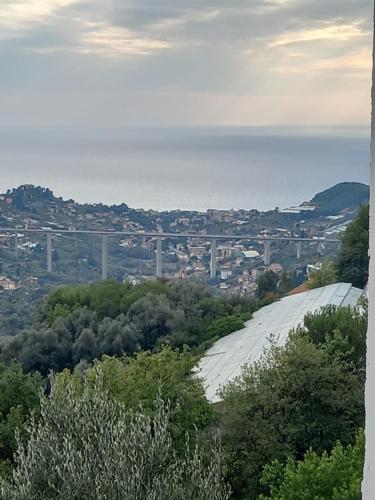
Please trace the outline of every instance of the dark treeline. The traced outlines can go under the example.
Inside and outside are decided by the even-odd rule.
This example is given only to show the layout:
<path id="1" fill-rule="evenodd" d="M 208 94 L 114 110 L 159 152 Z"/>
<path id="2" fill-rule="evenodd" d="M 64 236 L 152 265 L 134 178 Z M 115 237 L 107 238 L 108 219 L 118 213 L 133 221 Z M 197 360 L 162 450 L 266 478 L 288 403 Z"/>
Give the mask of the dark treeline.
<path id="1" fill-rule="evenodd" d="M 79 363 L 90 362 L 104 354 L 118 356 L 125 354 L 132 355 L 142 350 L 154 350 L 164 344 L 179 348 L 185 345 L 193 348 L 204 347 L 207 343 L 243 327 L 244 321 L 250 318 L 257 305 L 255 301 L 238 298 L 215 298 L 208 286 L 199 282 L 158 280 L 145 282 L 139 285 L 121 284 L 114 281 L 109 281 L 96 284 L 57 288 L 39 305 L 32 328 L 24 331 L 12 337 L 1 337 L 0 342 L 1 359 L 6 362 L 17 360 L 25 371 L 37 371 L 46 376 L 50 370 L 59 371 L 65 368 L 72 368 Z"/>

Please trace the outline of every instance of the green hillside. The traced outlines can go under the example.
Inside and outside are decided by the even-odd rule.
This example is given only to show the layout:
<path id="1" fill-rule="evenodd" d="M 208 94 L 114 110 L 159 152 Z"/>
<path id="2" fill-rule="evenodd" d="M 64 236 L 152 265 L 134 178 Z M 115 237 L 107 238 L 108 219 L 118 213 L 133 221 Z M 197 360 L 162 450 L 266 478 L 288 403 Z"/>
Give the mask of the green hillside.
<path id="1" fill-rule="evenodd" d="M 369 201 L 369 186 L 361 183 L 353 182 L 342 182 L 318 194 L 311 200 L 311 204 L 319 207 L 318 209 L 319 215 L 335 215 L 345 209 L 356 208 L 361 205 L 366 205 Z"/>

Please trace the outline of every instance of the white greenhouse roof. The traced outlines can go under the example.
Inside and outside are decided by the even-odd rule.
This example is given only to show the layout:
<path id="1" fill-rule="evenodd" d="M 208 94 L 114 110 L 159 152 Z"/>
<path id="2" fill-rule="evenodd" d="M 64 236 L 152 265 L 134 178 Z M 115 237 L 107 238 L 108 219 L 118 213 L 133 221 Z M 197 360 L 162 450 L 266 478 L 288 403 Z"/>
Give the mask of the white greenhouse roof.
<path id="1" fill-rule="evenodd" d="M 304 316 L 308 313 L 316 312 L 322 307 L 330 304 L 338 306 L 355 306 L 363 292 L 350 284 L 338 283 L 321 288 L 313 289 L 306 292 L 285 297 L 278 301 L 266 306 L 254 313 L 253 317 L 246 323 L 245 328 L 220 339 L 206 352 L 195 371 L 198 377 L 202 379 L 205 387 L 208 400 L 213 403 L 221 400 L 217 392 L 225 384 L 240 375 L 242 365 L 256 361 L 270 344 L 269 339 L 271 335 L 279 346 L 285 344 L 290 331 L 303 323 Z"/>

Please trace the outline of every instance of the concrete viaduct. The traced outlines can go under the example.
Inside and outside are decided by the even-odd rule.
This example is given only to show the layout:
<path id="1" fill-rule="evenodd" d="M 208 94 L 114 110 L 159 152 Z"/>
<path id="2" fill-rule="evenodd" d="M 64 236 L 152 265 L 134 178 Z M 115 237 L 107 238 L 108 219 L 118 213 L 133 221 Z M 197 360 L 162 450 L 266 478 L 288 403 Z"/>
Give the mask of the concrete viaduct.
<path id="1" fill-rule="evenodd" d="M 102 240 L 102 280 L 107 279 L 108 273 L 108 238 L 112 237 L 131 236 L 151 238 L 156 239 L 156 276 L 161 278 L 163 273 L 162 266 L 162 245 L 163 239 L 171 238 L 174 239 L 194 239 L 207 240 L 211 242 L 210 261 L 210 279 L 216 278 L 217 270 L 217 242 L 227 240 L 249 240 L 263 243 L 264 247 L 263 261 L 266 266 L 270 265 L 271 259 L 271 242 L 294 242 L 296 245 L 297 259 L 301 257 L 303 242 L 312 242 L 317 244 L 318 252 L 321 253 L 323 243 L 330 243 L 341 244 L 341 239 L 325 238 L 326 237 L 314 238 L 284 237 L 254 236 L 243 234 L 239 235 L 223 234 L 214 234 L 206 235 L 183 233 L 145 232 L 115 231 L 75 230 L 12 228 L 0 228 L 0 233 L 5 233 L 14 235 L 15 247 L 15 255 L 18 256 L 18 233 L 29 233 L 46 235 L 47 243 L 47 272 L 53 272 L 52 253 L 52 235 L 90 235 L 101 236 Z"/>

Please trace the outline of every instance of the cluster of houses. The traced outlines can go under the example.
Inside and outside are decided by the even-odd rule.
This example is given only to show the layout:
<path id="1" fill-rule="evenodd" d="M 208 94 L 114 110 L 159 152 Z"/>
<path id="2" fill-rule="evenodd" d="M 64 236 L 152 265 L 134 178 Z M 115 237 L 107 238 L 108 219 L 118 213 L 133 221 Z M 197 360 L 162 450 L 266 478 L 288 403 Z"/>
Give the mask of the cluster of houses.
<path id="1" fill-rule="evenodd" d="M 19 228 L 17 235 L 0 234 L 0 247 L 6 247 L 27 255 L 39 250 L 41 240 L 37 236 L 22 232 L 22 228 L 66 229 L 70 230 L 85 229 L 138 232 L 139 236 L 123 237 L 119 243 L 120 248 L 130 249 L 137 260 L 136 248 L 142 248 L 152 257 L 156 250 L 156 239 L 141 237 L 146 231 L 195 234 L 194 238 L 183 240 L 170 238 L 163 243 L 163 271 L 167 276 L 179 278 L 194 277 L 208 279 L 210 264 L 210 242 L 196 237 L 217 232 L 223 234 L 254 234 L 273 237 L 294 236 L 318 237 L 340 233 L 346 228 L 348 221 L 341 215 L 327 217 L 326 224 L 321 220 L 312 223 L 298 219 L 298 223 L 285 223 L 285 227 L 277 227 L 282 222 L 272 223 L 256 210 L 223 210 L 211 209 L 204 212 L 193 211 L 187 212 L 180 211 L 160 212 L 153 210 L 133 210 L 124 205 L 108 207 L 101 204 L 87 205 L 80 205 L 71 200 L 66 201 L 54 197 L 51 191 L 26 185 L 0 196 L 0 218 L 3 225 Z M 216 280 L 211 280 L 212 284 L 224 291 L 235 294 L 250 295 L 255 293 L 260 273 L 268 269 L 281 273 L 285 264 L 283 257 L 274 257 L 284 265 L 277 262 L 265 267 L 263 261 L 264 246 L 244 240 L 237 243 L 228 240 L 217 247 L 217 271 Z M 139 263 L 126 275 L 136 282 L 153 274 L 154 260 L 149 258 L 150 263 L 142 262 L 144 252 L 139 254 Z M 289 215 L 313 212 L 318 208 L 306 202 L 298 207 L 292 207 L 278 212 Z M 3 290 L 17 289 L 17 285 L 9 278 L 3 277 L 3 282 L 0 286 Z M 18 203 L 27 203 L 20 209 Z M 35 199 L 39 208 L 35 210 Z"/>

